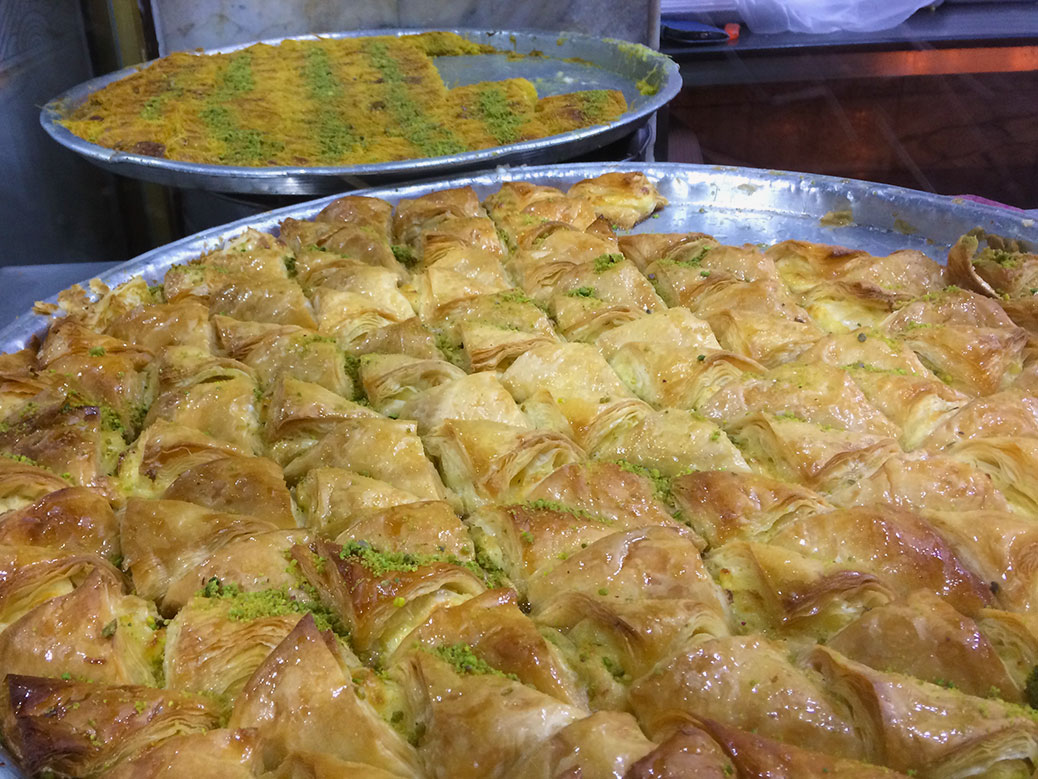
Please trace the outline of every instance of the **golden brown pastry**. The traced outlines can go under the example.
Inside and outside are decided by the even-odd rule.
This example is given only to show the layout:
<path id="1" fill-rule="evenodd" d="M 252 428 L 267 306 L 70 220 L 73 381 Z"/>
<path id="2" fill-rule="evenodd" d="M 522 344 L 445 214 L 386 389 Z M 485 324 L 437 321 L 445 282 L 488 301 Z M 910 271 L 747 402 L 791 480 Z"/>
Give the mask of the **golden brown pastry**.
<path id="1" fill-rule="evenodd" d="M 530 182 L 437 192 L 397 203 L 351 195 L 329 203 L 314 221 L 285 220 L 278 239 L 252 230 L 172 270 L 158 289 L 142 281 L 63 292 L 56 310 L 64 313 L 40 340 L 0 360 L 0 671 L 8 674 L 0 711 L 4 742 L 22 767 L 40 776 L 257 776 L 266 779 L 337 779 L 344 776 L 640 779 L 651 777 L 1031 777 L 1038 769 L 1038 476 L 1038 374 L 1029 332 L 983 284 L 948 288 L 945 268 L 915 251 L 882 256 L 800 242 L 732 247 L 702 233 L 616 235 L 664 201 L 645 176 L 618 172 L 564 190 Z M 1032 257 L 1010 244 L 972 253 L 974 276 L 1020 292 Z M 466 87 L 465 105 L 478 108 L 481 86 Z"/>

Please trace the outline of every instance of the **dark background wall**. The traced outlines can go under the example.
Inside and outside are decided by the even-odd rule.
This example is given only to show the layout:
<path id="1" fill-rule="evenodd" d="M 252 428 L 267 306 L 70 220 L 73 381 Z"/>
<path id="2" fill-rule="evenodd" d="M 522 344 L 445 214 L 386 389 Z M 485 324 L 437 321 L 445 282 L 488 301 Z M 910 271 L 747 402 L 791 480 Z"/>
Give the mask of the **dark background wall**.
<path id="1" fill-rule="evenodd" d="M 826 80 L 823 74 L 811 81 L 693 87 L 685 88 L 670 108 L 669 156 L 671 160 L 794 170 L 884 182 L 951 195 L 974 194 L 1022 208 L 1038 208 L 1038 71 L 1021 72 Z"/>

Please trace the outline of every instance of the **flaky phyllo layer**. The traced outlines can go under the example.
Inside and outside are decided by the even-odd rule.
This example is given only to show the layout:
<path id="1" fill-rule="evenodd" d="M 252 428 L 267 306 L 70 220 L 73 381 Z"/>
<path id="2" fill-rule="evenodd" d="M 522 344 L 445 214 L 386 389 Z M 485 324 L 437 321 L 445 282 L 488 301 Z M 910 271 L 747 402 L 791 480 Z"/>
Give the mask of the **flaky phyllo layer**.
<path id="1" fill-rule="evenodd" d="M 345 196 L 308 221 L 284 220 L 277 237 L 251 231 L 166 275 L 162 283 L 67 291 L 43 341 L 0 360 L 0 660 L 3 739 L 29 774 L 127 777 L 869 777 L 894 775 L 1031 777 L 1038 762 L 1038 406 L 1033 336 L 985 289 L 996 269 L 1030 271 L 1035 256 L 962 244 L 952 273 L 916 251 L 882 256 L 789 240 L 768 248 L 723 245 L 707 234 L 626 234 L 666 202 L 642 174 L 613 173 L 561 190 L 511 182 L 482 202 L 468 187 L 397 203 Z M 948 285 L 965 277 L 977 292 Z"/>

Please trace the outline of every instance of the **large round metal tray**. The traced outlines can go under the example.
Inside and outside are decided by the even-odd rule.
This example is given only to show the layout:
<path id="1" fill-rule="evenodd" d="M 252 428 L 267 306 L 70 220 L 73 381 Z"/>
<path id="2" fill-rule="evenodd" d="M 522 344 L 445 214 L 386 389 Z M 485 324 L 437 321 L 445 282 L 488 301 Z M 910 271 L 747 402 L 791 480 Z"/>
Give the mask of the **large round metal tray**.
<path id="1" fill-rule="evenodd" d="M 1038 234 L 1034 215 L 943 196 L 869 182 L 789 172 L 683 164 L 591 163 L 570 165 L 503 168 L 481 174 L 390 188 L 381 188 L 352 193 L 380 197 L 394 203 L 444 188 L 472 186 L 482 198 L 495 191 L 503 182 L 519 180 L 565 188 L 583 179 L 611 171 L 641 171 L 651 178 L 670 203 L 659 215 L 638 225 L 632 232 L 706 232 L 727 243 L 769 243 L 789 238 L 838 244 L 882 255 L 901 249 L 916 249 L 944 263 L 949 248 L 961 234 L 975 228 L 1021 241 L 1033 251 Z M 159 281 L 171 265 L 184 263 L 249 228 L 273 232 L 284 218 L 309 219 L 338 195 L 263 213 L 193 235 L 149 252 L 111 269 L 99 278 L 111 286 L 140 274 L 150 281 Z M 10 352 L 21 348 L 45 329 L 49 319 L 27 312 L 0 330 L 0 350 Z M 826 226 L 824 217 L 831 212 L 850 210 L 854 222 L 842 227 Z M 0 748 L 0 779 L 16 779 L 22 776 Z"/>
<path id="2" fill-rule="evenodd" d="M 497 54 L 433 58 L 448 87 L 523 76 L 533 82 L 542 96 L 588 89 L 616 89 L 622 91 L 630 109 L 614 122 L 545 138 L 448 156 L 348 166 L 306 167 L 256 167 L 198 164 L 117 151 L 83 140 L 58 123 L 60 119 L 98 90 L 137 71 L 141 66 L 133 66 L 80 84 L 48 102 L 41 111 L 41 126 L 59 143 L 113 173 L 178 187 L 253 194 L 321 194 L 400 181 L 443 176 L 505 164 L 549 163 L 569 159 L 601 147 L 636 130 L 680 91 L 681 81 L 676 62 L 647 47 L 622 41 L 558 32 L 452 30 L 466 39 L 519 54 L 541 53 L 545 55 L 510 59 L 507 54 Z M 371 30 L 328 34 L 319 37 L 336 39 L 376 35 L 407 35 L 422 30 Z M 215 49 L 203 53 L 227 53 L 257 43 L 276 44 L 288 38 L 278 38 Z M 656 87 L 656 93 L 647 96 L 638 89 L 639 80 Z M 315 39 L 315 35 L 293 36 L 298 40 Z"/>

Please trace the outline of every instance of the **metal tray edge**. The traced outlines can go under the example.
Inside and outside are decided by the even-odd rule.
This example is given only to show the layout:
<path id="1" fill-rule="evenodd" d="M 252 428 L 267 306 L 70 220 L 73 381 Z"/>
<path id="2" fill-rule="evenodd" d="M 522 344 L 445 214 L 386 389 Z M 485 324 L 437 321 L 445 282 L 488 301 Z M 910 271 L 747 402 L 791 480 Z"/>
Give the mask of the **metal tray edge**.
<path id="1" fill-rule="evenodd" d="M 768 171 L 748 168 L 674 163 L 582 163 L 555 165 L 503 167 L 471 175 L 449 177 L 417 183 L 372 188 L 330 195 L 250 216 L 200 232 L 146 252 L 115 267 L 98 277 L 111 287 L 137 275 L 156 282 L 170 265 L 186 262 L 251 227 L 265 232 L 274 229 L 285 217 L 308 219 L 329 203 L 344 194 L 381 197 L 394 203 L 401 199 L 417 197 L 438 188 L 472 186 L 485 188 L 516 180 L 535 180 L 543 184 L 556 180 L 563 185 L 611 171 L 641 171 L 655 181 L 676 180 L 717 188 L 718 195 L 724 194 L 723 207 L 736 210 L 752 206 L 756 212 L 772 212 L 777 216 L 804 215 L 803 210 L 783 204 L 783 200 L 761 203 L 760 191 L 766 194 L 780 181 L 784 187 L 796 187 L 805 192 L 818 191 L 843 194 L 833 197 L 837 204 L 867 202 L 887 209 L 889 225 L 863 224 L 857 227 L 898 233 L 897 221 L 913 208 L 952 221 L 951 232 L 964 232 L 976 227 L 1023 241 L 1038 242 L 1038 231 L 1034 215 L 900 187 L 850 179 L 786 171 Z M 0 350 L 11 351 L 22 348 L 32 336 L 42 333 L 50 319 L 28 312 L 0 328 Z M 832 230 L 833 244 L 854 236 L 854 230 Z M 643 222 L 640 229 L 652 231 L 652 222 Z M 904 244 L 911 244 L 911 234 L 904 234 Z M 731 185 L 724 189 L 718 186 L 718 181 Z M 823 214 L 806 214 L 815 219 Z"/>

